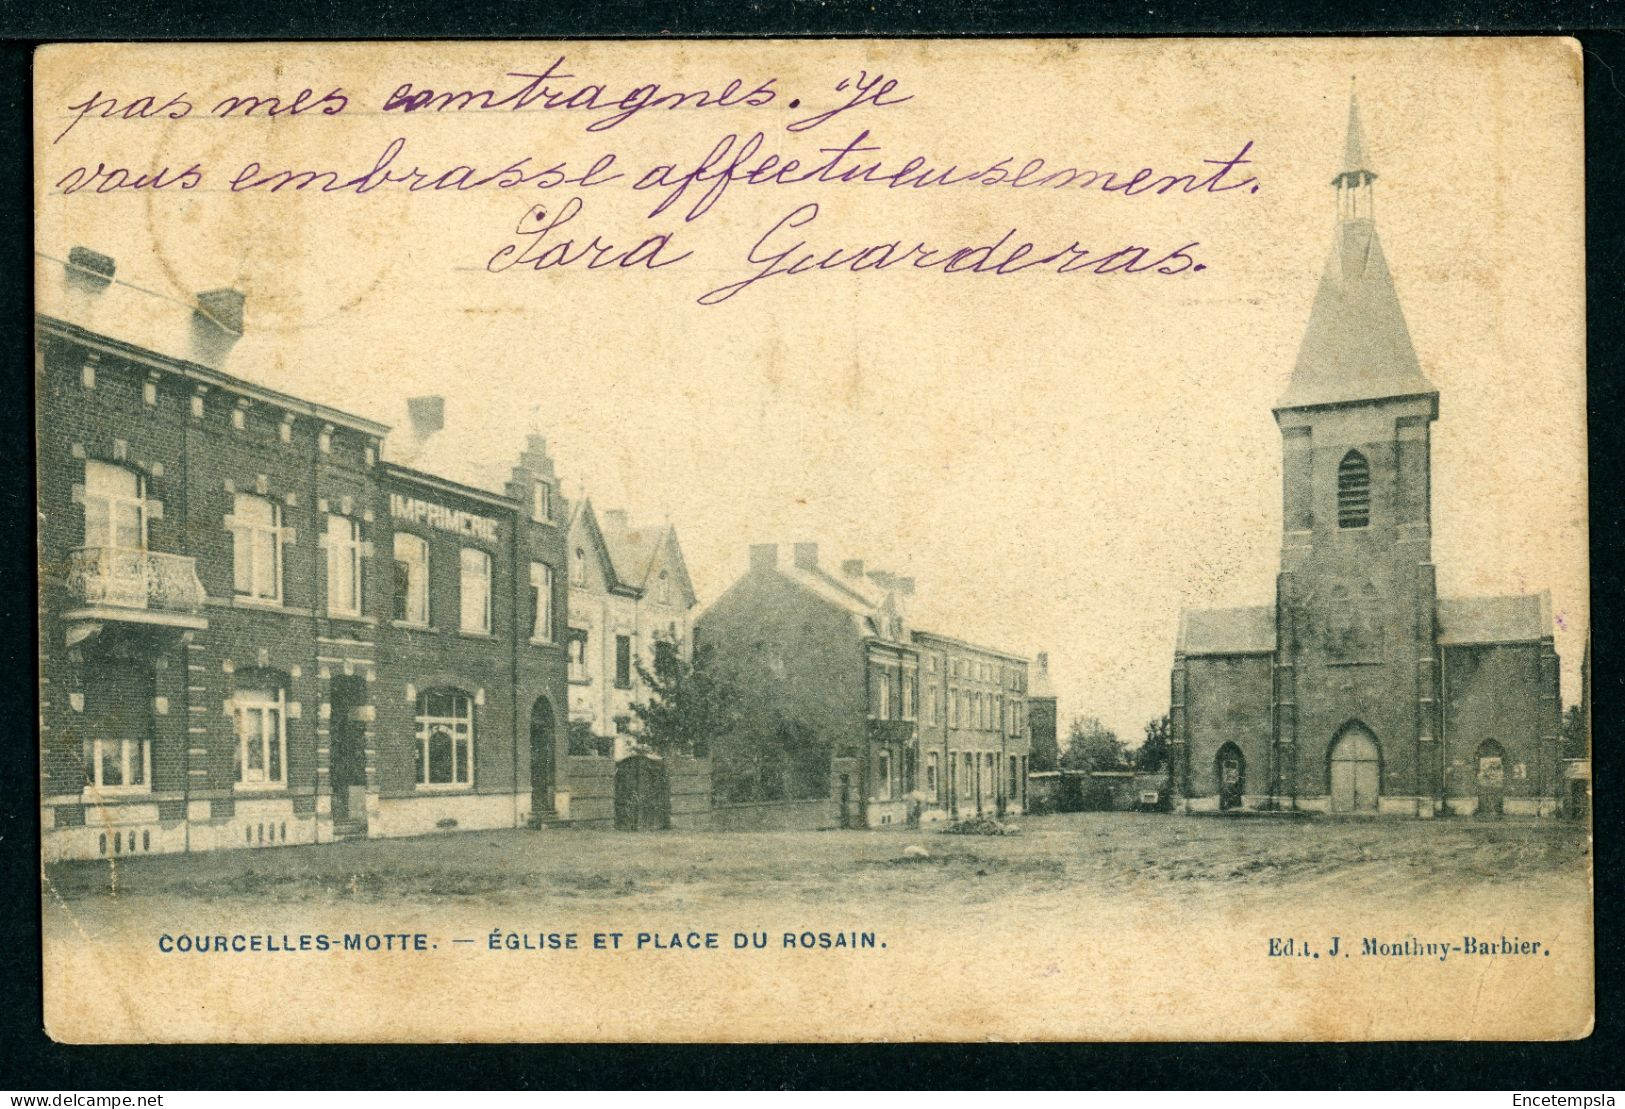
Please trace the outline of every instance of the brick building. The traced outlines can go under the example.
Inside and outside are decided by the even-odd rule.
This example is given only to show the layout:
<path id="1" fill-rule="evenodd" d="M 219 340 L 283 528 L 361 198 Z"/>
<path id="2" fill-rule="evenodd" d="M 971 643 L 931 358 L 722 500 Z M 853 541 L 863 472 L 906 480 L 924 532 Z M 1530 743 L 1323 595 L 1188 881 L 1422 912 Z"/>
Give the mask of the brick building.
<path id="1" fill-rule="evenodd" d="M 1029 734 L 1032 770 L 1036 772 L 1058 771 L 1059 767 L 1058 724 L 1058 699 L 1050 676 L 1048 652 L 1038 652 L 1028 692 Z"/>
<path id="2" fill-rule="evenodd" d="M 909 616 L 915 581 L 850 561 L 834 572 L 820 564 L 817 544 L 798 543 L 785 564 L 776 545 L 752 546 L 748 573 L 707 608 L 696 623 L 696 638 L 735 679 L 743 695 L 744 720 L 736 735 L 719 739 L 713 757 L 723 803 L 827 798 L 840 826 L 876 826 L 973 813 L 1019 813 L 1024 806 L 1027 765 L 1026 662 L 1019 657 L 914 628 Z"/>
<path id="3" fill-rule="evenodd" d="M 1287 391 L 1273 410 L 1282 435 L 1284 484 L 1282 558 L 1272 606 L 1182 612 L 1172 670 L 1172 793 L 1184 808 L 1278 807 L 1430 817 L 1443 813 L 1550 814 L 1561 791 L 1558 667 L 1547 595 L 1438 598 L 1431 548 L 1430 426 L 1438 416 L 1439 394 L 1419 365 L 1377 235 L 1370 201 L 1375 175 L 1366 159 L 1357 109 L 1351 100 L 1343 169 L 1333 178 L 1338 214 L 1332 249 Z"/>
<path id="4" fill-rule="evenodd" d="M 567 815 L 564 506 L 544 443 L 533 438 L 500 494 L 386 460 L 385 425 L 258 385 L 275 355 L 264 342 L 243 342 L 243 296 L 218 289 L 187 305 L 118 280 L 113 259 L 77 247 L 66 262 L 39 261 L 37 333 L 42 825 L 47 859 L 317 842 L 348 834 L 400 835 L 452 828 L 490 828 Z"/>

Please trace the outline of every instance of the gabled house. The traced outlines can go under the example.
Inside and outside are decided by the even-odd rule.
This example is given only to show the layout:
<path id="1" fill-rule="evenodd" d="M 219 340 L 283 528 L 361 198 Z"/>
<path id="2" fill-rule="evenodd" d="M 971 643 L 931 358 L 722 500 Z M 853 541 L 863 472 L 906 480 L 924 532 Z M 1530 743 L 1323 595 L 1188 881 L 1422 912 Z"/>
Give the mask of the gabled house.
<path id="1" fill-rule="evenodd" d="M 597 512 L 589 499 L 582 499 L 571 517 L 566 544 L 569 580 L 568 626 L 566 637 L 569 688 L 570 750 L 571 756 L 624 758 L 636 749 L 634 705 L 649 695 L 638 672 L 638 662 L 652 669 L 656 642 L 672 641 L 685 661 L 692 657 L 692 611 L 697 601 L 675 528 L 669 524 L 635 526 L 624 511 Z"/>

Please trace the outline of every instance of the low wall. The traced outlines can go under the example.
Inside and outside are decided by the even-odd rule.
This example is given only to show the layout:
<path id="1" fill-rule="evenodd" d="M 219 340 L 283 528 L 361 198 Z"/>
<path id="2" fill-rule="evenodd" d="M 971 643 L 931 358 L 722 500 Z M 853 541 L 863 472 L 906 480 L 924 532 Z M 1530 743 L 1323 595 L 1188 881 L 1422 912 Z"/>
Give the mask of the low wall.
<path id="1" fill-rule="evenodd" d="M 709 828 L 720 831 L 778 831 L 817 830 L 835 827 L 838 823 L 837 803 L 828 797 L 807 800 L 742 803 L 719 806 L 710 811 Z"/>
<path id="2" fill-rule="evenodd" d="M 567 759 L 571 797 L 569 818 L 572 823 L 595 822 L 613 822 L 614 816 L 615 759 L 601 757 L 571 756 Z"/>
<path id="3" fill-rule="evenodd" d="M 667 760 L 671 826 L 675 828 L 705 828 L 711 826 L 710 815 L 712 808 L 712 764 L 709 758 L 701 759 L 678 755 Z"/>

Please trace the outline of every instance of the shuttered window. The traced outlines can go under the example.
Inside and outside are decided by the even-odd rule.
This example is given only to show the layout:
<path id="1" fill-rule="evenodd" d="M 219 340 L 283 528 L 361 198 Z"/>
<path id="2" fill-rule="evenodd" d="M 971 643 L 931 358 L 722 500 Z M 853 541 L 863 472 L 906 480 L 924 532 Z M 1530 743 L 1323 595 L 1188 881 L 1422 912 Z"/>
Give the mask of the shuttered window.
<path id="1" fill-rule="evenodd" d="M 1369 525 L 1371 500 L 1369 463 L 1358 451 L 1350 451 L 1340 463 L 1338 473 L 1338 524 L 1340 528 L 1363 528 Z"/>

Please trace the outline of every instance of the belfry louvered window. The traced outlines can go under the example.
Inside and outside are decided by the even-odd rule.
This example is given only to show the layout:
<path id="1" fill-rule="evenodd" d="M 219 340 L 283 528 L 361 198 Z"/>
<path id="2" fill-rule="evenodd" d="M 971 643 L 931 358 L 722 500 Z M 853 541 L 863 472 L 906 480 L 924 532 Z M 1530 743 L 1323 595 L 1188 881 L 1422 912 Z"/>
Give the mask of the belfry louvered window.
<path id="1" fill-rule="evenodd" d="M 1358 451 L 1350 451 L 1341 461 L 1338 472 L 1338 524 L 1340 528 L 1363 528 L 1369 525 L 1371 500 L 1369 463 Z"/>

